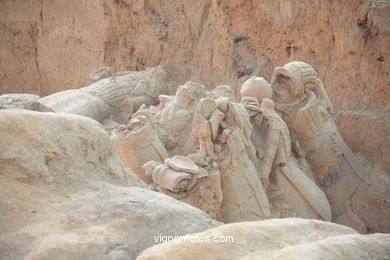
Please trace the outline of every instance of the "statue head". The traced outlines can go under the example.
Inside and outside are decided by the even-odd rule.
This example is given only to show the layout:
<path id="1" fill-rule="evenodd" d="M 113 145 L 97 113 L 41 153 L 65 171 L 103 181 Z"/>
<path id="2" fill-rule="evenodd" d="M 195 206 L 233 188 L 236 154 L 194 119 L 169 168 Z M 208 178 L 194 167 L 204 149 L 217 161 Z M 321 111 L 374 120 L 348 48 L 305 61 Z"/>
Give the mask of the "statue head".
<path id="1" fill-rule="evenodd" d="M 206 90 L 205 91 L 205 87 L 200 84 L 193 82 L 190 81 L 178 87 L 173 103 L 174 102 L 176 106 L 183 108 L 186 108 L 198 97 L 205 94 Z"/>
<path id="2" fill-rule="evenodd" d="M 222 85 L 218 86 L 210 92 L 209 91 L 209 96 L 214 97 L 212 98 L 228 97 L 229 99 L 233 99 L 234 97 L 234 92 L 232 87 L 228 85 Z"/>
<path id="3" fill-rule="evenodd" d="M 303 97 L 306 90 L 313 90 L 317 85 L 319 80 L 315 71 L 309 64 L 302 62 L 298 61 L 294 61 L 286 64 L 282 67 L 276 67 L 272 76 L 271 85 L 274 92 L 274 98 L 277 103 L 290 103 L 299 99 Z"/>
<path id="4" fill-rule="evenodd" d="M 209 97 L 205 97 L 207 98 L 203 98 L 200 100 L 196 109 L 196 113 L 200 114 L 201 115 L 207 119 L 209 119 L 210 115 L 217 109 L 217 106 L 215 100 Z"/>
<path id="5" fill-rule="evenodd" d="M 273 92 L 271 86 L 264 78 L 252 76 L 252 77 L 245 81 L 242 85 L 240 91 L 241 98 L 246 97 L 255 97 L 257 98 L 259 103 L 261 102 L 263 98 L 267 98 L 271 100 Z"/>

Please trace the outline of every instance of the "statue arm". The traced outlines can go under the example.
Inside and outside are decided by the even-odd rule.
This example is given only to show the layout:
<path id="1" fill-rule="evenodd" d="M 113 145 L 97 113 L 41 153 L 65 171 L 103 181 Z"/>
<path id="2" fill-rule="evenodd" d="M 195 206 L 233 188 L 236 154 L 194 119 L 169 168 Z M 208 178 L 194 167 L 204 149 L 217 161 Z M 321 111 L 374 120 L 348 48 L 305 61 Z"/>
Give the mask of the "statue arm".
<path id="1" fill-rule="evenodd" d="M 194 118 L 193 124 L 193 128 L 192 132 L 194 136 L 198 138 L 202 138 L 206 137 L 211 136 L 211 132 L 210 128 L 209 121 L 199 114 L 196 114 Z"/>
<path id="2" fill-rule="evenodd" d="M 279 142 L 279 134 L 277 130 L 272 127 L 272 124 L 270 124 L 270 128 L 268 134 L 266 147 L 263 161 L 261 165 L 260 171 L 260 175 L 261 175 L 263 179 L 268 179 L 270 175 L 272 168 L 273 162 L 276 154 L 278 142 Z"/>

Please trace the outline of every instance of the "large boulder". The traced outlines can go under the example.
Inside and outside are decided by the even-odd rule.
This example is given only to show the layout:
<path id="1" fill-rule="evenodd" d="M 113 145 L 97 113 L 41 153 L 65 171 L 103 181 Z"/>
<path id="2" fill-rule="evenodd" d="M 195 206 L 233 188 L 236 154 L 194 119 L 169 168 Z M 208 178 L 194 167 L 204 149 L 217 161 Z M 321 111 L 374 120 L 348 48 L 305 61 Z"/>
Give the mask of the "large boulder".
<path id="1" fill-rule="evenodd" d="M 0 112 L 0 259 L 117 259 L 121 257 L 131 259 L 144 249 L 156 243 L 154 237 L 160 234 L 179 235 L 201 231 L 219 224 L 209 218 L 199 210 L 161 194 L 143 189 L 146 185 L 130 170 L 125 168 L 113 148 L 108 135 L 99 123 L 91 119 L 77 115 L 33 112 L 32 111 L 7 109 Z"/>
<path id="2" fill-rule="evenodd" d="M 253 222 L 246 222 L 227 224 L 195 234 L 199 241 L 206 240 L 214 241 L 214 238 L 228 242 L 195 243 L 191 242 L 191 238 L 160 244 L 147 249 L 138 256 L 139 260 L 167 259 L 171 260 L 178 259 L 182 260 L 189 259 L 261 259 L 383 259 L 390 254 L 390 234 L 382 234 L 361 235 L 352 229 L 341 225 L 315 220 L 285 218 L 287 219 L 275 219 Z M 197 238 L 192 238 L 193 242 Z M 233 238 L 232 242 L 228 241 Z"/>
<path id="3" fill-rule="evenodd" d="M 34 94 L 3 94 L 5 95 L 0 95 L 0 109 L 12 108 L 17 109 L 25 109 L 38 111 L 39 109 L 39 104 L 38 102 L 39 96 Z"/>
<path id="4" fill-rule="evenodd" d="M 71 195 L 76 195 L 84 193 L 89 190 L 95 190 L 109 183 L 124 186 L 142 186 L 142 182 L 128 169 L 124 168 L 118 155 L 112 146 L 109 136 L 99 123 L 91 119 L 81 116 L 66 114 L 44 113 L 22 110 L 10 110 L 0 110 L 0 163 L 1 178 L 24 185 L 40 186 L 47 191 Z"/>
<path id="5" fill-rule="evenodd" d="M 218 225 L 219 223 L 207 217 L 205 213 L 189 205 L 159 193 L 139 188 L 123 188 L 116 186 L 100 195 L 100 192 L 91 193 L 89 198 L 63 198 L 61 202 L 52 203 L 50 211 L 37 217 L 38 211 L 34 214 L 26 211 L 26 216 L 31 220 L 14 232 L 1 232 L 0 241 L 0 259 L 7 259 L 133 259 L 143 250 L 159 242 L 158 235 L 179 236 L 201 231 Z M 2 224 L 4 218 L 0 217 Z M 30 207 L 31 210 L 37 207 Z M 33 201 L 34 196 L 30 196 Z"/>

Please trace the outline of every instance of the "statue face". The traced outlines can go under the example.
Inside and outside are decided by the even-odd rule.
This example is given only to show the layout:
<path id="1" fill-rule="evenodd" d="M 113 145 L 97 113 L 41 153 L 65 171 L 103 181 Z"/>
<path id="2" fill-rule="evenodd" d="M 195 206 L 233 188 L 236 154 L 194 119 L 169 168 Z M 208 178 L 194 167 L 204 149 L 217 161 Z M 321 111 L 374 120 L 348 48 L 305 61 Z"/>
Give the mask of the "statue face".
<path id="1" fill-rule="evenodd" d="M 272 96 L 276 103 L 285 104 L 294 102 L 297 98 L 294 94 L 293 89 L 293 82 L 291 78 L 281 75 L 277 75 L 271 84 L 273 91 L 274 95 Z"/>

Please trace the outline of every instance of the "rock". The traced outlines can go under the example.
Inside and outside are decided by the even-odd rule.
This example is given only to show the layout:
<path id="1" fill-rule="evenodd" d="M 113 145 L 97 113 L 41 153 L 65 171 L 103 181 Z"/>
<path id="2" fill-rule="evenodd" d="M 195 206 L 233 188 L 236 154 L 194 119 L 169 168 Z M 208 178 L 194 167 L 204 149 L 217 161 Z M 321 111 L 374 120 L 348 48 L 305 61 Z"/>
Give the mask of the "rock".
<path id="1" fill-rule="evenodd" d="M 0 257 L 6 259 L 34 258 L 39 259 L 116 259 L 120 258 L 133 259 L 143 250 L 157 243 L 156 239 L 159 235 L 178 236 L 201 231 L 208 228 L 217 226 L 218 222 L 211 220 L 201 211 L 187 204 L 178 201 L 162 194 L 138 188 L 122 188 L 118 186 L 112 188 L 104 194 L 93 193 L 97 198 L 80 198 L 59 202 L 52 206 L 51 213 L 42 214 L 28 213 L 34 220 L 21 227 L 19 231 L 6 233 L 2 232 L 0 240 Z M 16 193 L 17 197 L 22 194 Z M 39 215 L 40 219 L 34 215 Z M 30 197 L 34 200 L 34 196 Z"/>
<path id="2" fill-rule="evenodd" d="M 3 94 L 5 95 L 0 95 L 0 109 L 10 108 L 19 109 L 23 109 L 39 111 L 39 106 L 38 102 L 39 96 L 34 94 Z"/>
<path id="3" fill-rule="evenodd" d="M 177 171 L 182 171 L 184 172 L 196 174 L 200 172 L 200 171 L 197 165 L 190 159 L 184 156 L 178 155 L 175 156 L 164 160 L 164 163 L 172 168 Z"/>
<path id="4" fill-rule="evenodd" d="M 190 206 L 158 193 L 142 189 L 146 185 L 130 170 L 125 168 L 112 146 L 108 135 L 99 123 L 88 118 L 75 115 L 12 110 L 0 110 L 0 206 L 0 259 L 86 259 L 116 259 L 120 258 L 133 259 L 142 250 L 156 243 L 154 236 L 163 235 L 182 235 L 203 230 L 218 225 L 199 210 Z"/>
<path id="5" fill-rule="evenodd" d="M 192 235 L 210 239 L 226 240 L 233 239 L 233 242 L 193 243 L 189 241 L 171 242 L 157 245 L 147 249 L 138 256 L 137 260 L 170 259 L 241 259 L 314 259 L 385 259 L 390 253 L 390 234 L 383 234 L 361 235 L 355 231 L 344 226 L 322 221 L 287 218 L 288 219 L 275 219 L 253 222 L 247 222 L 227 224 Z"/>
<path id="6" fill-rule="evenodd" d="M 46 182 L 49 187 L 54 189 L 59 188 L 73 195 L 77 186 L 79 192 L 92 188 L 96 188 L 96 182 L 109 182 L 120 185 L 143 186 L 141 181 L 128 169 L 124 168 L 117 153 L 112 147 L 109 136 L 98 122 L 84 117 L 73 115 L 36 112 L 21 110 L 0 110 L 0 150 L 2 151 L 0 155 L 2 176 L 7 178 L 14 179 L 24 183 Z M 70 180 L 75 181 L 74 186 L 70 187 L 66 184 Z"/>
<path id="7" fill-rule="evenodd" d="M 390 153 L 390 110 L 385 110 L 382 112 L 375 112 L 370 110 L 366 111 L 360 110 L 361 111 L 349 110 L 339 110 L 335 112 L 335 117 L 338 128 L 345 141 L 354 153 L 359 153 L 365 156 L 370 163 L 374 166 L 383 168 L 386 171 L 390 171 L 390 161 L 388 157 Z"/>

